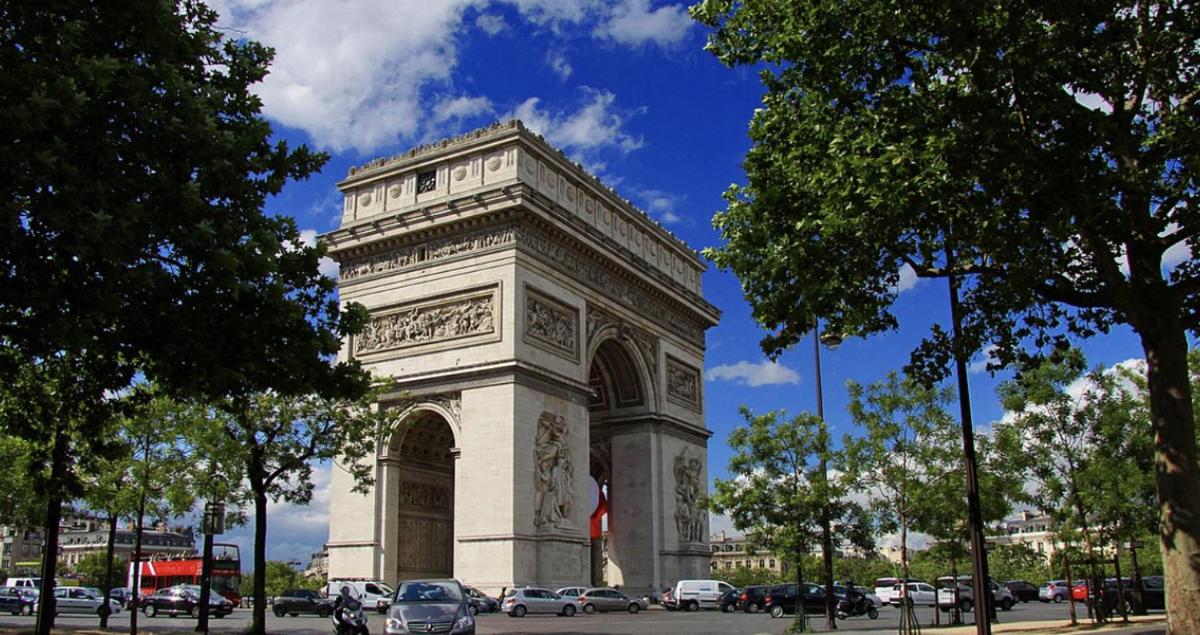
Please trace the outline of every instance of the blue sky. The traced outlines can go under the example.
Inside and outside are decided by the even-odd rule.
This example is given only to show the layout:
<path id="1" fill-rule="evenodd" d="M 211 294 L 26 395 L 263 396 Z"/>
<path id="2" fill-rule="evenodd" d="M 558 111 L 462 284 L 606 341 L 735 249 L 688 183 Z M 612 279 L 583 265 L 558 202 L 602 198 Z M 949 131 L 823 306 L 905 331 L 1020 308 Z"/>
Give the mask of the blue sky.
<path id="1" fill-rule="evenodd" d="M 749 145 L 745 130 L 762 93 L 756 70 L 724 68 L 703 48 L 706 32 L 686 16 L 686 5 L 648 0 L 391 0 L 221 0 L 213 3 L 230 35 L 260 40 L 278 50 L 272 73 L 258 91 L 279 137 L 329 152 L 332 160 L 310 181 L 289 184 L 268 210 L 293 215 L 309 237 L 335 228 L 342 203 L 335 186 L 350 166 L 497 121 L 518 117 L 696 249 L 720 243 L 710 221 L 713 212 L 722 208 L 721 193 L 732 183 L 744 181 L 741 162 Z M 723 311 L 722 324 L 709 331 L 706 391 L 710 478 L 725 478 L 729 453 L 724 440 L 739 420 L 738 406 L 745 403 L 755 410 L 816 410 L 811 344 L 798 345 L 772 366 L 756 345 L 761 336 L 734 275 L 709 269 L 704 279 L 705 297 Z M 852 431 L 846 412 L 845 380 L 868 383 L 902 367 L 931 324 L 949 322 L 945 281 L 905 281 L 895 309 L 901 325 L 898 331 L 847 342 L 822 354 L 826 415 L 836 436 Z M 317 495 L 309 508 L 272 506 L 268 558 L 305 561 L 327 539 L 328 471 L 319 471 Z M 1125 329 L 1085 344 L 1090 363 L 1108 365 L 1141 355 L 1140 346 Z M 982 426 L 1003 416 L 994 393 L 996 379 L 983 372 L 980 357 L 970 377 L 975 419 Z M 248 547 L 250 531 L 243 528 L 227 537 Z"/>

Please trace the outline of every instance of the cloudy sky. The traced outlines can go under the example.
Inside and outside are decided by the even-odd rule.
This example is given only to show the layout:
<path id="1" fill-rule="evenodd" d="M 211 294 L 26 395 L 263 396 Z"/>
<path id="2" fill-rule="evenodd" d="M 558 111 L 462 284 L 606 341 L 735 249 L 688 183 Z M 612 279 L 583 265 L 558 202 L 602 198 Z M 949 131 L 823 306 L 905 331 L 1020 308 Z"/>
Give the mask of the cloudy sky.
<path id="1" fill-rule="evenodd" d="M 306 182 L 290 184 L 268 209 L 295 216 L 309 239 L 336 227 L 341 202 L 335 184 L 350 166 L 500 120 L 519 118 L 696 249 L 719 243 L 710 221 L 727 186 L 744 180 L 740 165 L 748 146 L 746 127 L 763 91 L 753 69 L 726 69 L 704 50 L 705 31 L 687 17 L 686 5 L 656 0 L 218 0 L 214 3 L 230 36 L 256 39 L 276 48 L 275 66 L 259 90 L 278 136 L 329 152 L 333 156 L 320 174 Z M 756 345 L 763 332 L 754 324 L 735 277 L 710 270 L 704 280 L 705 296 L 725 313 L 719 326 L 709 331 L 705 392 L 710 440 L 709 477 L 724 478 L 729 455 L 724 439 L 739 420 L 737 409 L 743 402 L 757 411 L 784 409 L 790 412 L 816 408 L 811 346 L 800 346 L 770 364 Z M 849 342 L 823 354 L 826 414 L 837 436 L 852 430 L 845 412 L 845 380 L 872 382 L 901 367 L 930 324 L 948 322 L 946 285 L 903 277 L 898 309 L 900 331 Z M 327 539 L 328 467 L 317 471 L 318 493 L 308 508 L 271 507 L 269 559 L 305 561 Z M 972 401 L 981 426 L 1002 416 L 994 392 L 996 379 L 986 374 L 982 357 L 972 367 Z M 1123 330 L 1087 345 L 1090 362 L 1108 364 L 1141 355 L 1136 341 Z M 249 546 L 247 529 L 228 536 Z"/>

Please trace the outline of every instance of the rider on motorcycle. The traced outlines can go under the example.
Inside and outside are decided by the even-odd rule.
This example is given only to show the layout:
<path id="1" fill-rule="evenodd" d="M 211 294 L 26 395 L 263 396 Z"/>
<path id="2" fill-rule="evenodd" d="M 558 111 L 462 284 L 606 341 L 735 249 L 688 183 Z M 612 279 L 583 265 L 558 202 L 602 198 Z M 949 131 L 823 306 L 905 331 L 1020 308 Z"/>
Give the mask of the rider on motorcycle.
<path id="1" fill-rule="evenodd" d="M 342 632 L 344 626 L 346 626 L 343 616 L 343 609 L 352 611 L 358 608 L 360 602 L 352 595 L 350 586 L 342 586 L 340 592 L 333 605 L 333 615 L 338 627 L 338 632 Z"/>
<path id="2" fill-rule="evenodd" d="M 858 590 L 853 580 L 849 579 L 844 583 L 846 590 L 845 598 L 851 609 L 860 610 L 865 611 L 865 607 L 862 606 L 866 599 L 865 595 Z"/>

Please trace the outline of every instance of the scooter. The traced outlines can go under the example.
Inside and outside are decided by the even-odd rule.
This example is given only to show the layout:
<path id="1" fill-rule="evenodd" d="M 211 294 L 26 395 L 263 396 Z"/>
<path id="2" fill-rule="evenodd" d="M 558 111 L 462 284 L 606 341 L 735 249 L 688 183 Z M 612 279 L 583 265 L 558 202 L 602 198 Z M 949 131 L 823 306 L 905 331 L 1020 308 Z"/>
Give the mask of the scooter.
<path id="1" fill-rule="evenodd" d="M 836 607 L 836 612 L 838 619 L 844 620 L 851 617 L 866 615 L 872 620 L 877 619 L 879 614 L 877 609 L 866 597 L 860 596 L 853 600 L 845 597 L 839 600 Z"/>
<path id="2" fill-rule="evenodd" d="M 367 626 L 367 617 L 359 600 L 350 600 L 338 608 L 330 617 L 335 635 L 369 635 L 369 630 Z"/>

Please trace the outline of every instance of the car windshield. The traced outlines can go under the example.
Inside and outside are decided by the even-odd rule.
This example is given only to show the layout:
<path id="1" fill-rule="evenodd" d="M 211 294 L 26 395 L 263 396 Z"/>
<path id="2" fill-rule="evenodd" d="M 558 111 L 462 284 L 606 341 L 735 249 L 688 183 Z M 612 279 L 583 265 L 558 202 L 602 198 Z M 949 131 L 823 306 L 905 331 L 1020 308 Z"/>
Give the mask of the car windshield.
<path id="1" fill-rule="evenodd" d="M 429 581 L 402 582 L 395 594 L 395 602 L 402 603 L 458 603 L 462 601 L 462 595 L 459 586 L 451 582 Z"/>

